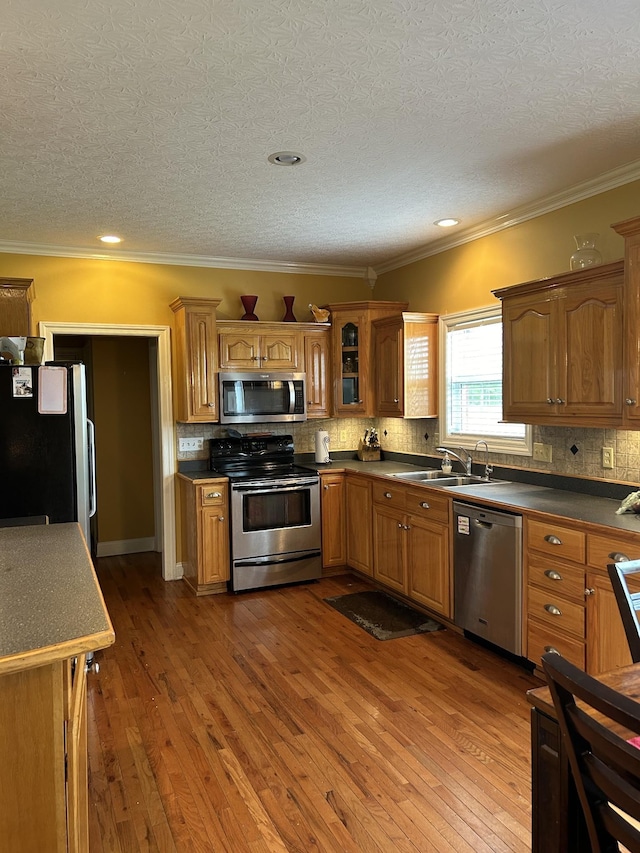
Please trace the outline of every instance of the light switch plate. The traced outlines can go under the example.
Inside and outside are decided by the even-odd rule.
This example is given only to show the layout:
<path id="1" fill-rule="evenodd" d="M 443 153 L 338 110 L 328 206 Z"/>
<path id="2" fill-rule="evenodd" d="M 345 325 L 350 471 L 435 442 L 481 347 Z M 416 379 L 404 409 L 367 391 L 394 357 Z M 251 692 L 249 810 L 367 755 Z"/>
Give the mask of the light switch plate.
<path id="1" fill-rule="evenodd" d="M 204 437 L 189 437 L 187 438 L 183 437 L 179 439 L 178 447 L 179 451 L 184 452 L 198 451 L 203 450 L 204 444 Z"/>

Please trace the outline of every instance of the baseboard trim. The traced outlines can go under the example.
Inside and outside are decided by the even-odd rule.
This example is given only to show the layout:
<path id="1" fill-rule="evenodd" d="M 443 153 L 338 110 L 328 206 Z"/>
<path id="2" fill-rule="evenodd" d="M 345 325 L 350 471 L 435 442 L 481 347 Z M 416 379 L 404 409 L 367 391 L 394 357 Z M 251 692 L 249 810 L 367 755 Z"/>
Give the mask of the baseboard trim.
<path id="1" fill-rule="evenodd" d="M 148 537 L 139 539 L 123 540 L 115 540 L 103 542 L 99 542 L 97 546 L 97 557 L 117 556 L 127 554 L 144 552 L 157 550 L 155 537 Z"/>

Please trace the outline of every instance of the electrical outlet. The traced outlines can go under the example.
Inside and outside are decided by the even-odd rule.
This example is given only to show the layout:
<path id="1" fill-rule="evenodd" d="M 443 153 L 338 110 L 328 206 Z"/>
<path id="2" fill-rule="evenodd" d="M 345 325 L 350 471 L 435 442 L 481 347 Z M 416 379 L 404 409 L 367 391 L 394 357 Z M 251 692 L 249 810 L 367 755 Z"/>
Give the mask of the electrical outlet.
<path id="1" fill-rule="evenodd" d="M 606 469 L 613 469 L 615 466 L 615 455 L 613 447 L 602 447 L 602 467 Z"/>
<path id="2" fill-rule="evenodd" d="M 548 445 L 536 442 L 533 446 L 533 458 L 535 461 L 552 462 L 552 445 Z"/>
<path id="3" fill-rule="evenodd" d="M 204 437 L 189 437 L 187 438 L 183 437 L 179 439 L 179 443 L 178 447 L 179 451 L 184 452 L 199 451 L 203 450 L 204 444 Z"/>

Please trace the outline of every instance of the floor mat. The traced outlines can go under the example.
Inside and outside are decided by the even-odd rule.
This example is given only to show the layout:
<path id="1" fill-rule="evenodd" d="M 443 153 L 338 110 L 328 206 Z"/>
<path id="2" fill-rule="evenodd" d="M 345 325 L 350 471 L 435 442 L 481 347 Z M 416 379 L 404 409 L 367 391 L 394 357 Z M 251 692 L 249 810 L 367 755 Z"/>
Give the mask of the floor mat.
<path id="1" fill-rule="evenodd" d="M 348 594 L 323 599 L 324 601 L 379 640 L 393 639 L 443 629 L 440 624 L 388 594 L 381 591 L 372 590 Z"/>

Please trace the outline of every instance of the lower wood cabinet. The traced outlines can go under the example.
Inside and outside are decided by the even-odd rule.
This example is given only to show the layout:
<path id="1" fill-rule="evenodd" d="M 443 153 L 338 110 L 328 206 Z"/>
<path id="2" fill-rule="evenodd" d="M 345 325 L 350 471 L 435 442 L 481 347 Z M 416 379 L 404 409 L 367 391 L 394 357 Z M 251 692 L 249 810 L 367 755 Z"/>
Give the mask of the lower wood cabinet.
<path id="1" fill-rule="evenodd" d="M 87 720 L 85 654 L 71 660 L 58 660 L 45 665 L 0 676 L 0 729 L 3 734 L 0 745 L 0 849 L 17 853 L 44 851 L 48 853 L 88 853 L 88 821 Z"/>
<path id="2" fill-rule="evenodd" d="M 183 556 L 183 579 L 198 595 L 225 592 L 230 575 L 229 512 L 229 488 L 227 479 L 212 479 L 204 481 L 196 481 L 179 474 L 178 479 L 180 494 L 183 542 L 187 554 Z"/>
<path id="3" fill-rule="evenodd" d="M 320 473 L 321 514 L 322 534 L 322 557 L 323 575 L 332 574 L 332 570 L 345 568 L 347 561 L 346 538 L 346 489 L 344 473 L 327 473 Z"/>
<path id="4" fill-rule="evenodd" d="M 372 544 L 372 499 L 371 495 L 372 481 L 368 478 L 357 475 L 347 474 L 345 487 L 346 505 L 346 540 L 347 564 L 366 575 L 373 575 Z"/>

